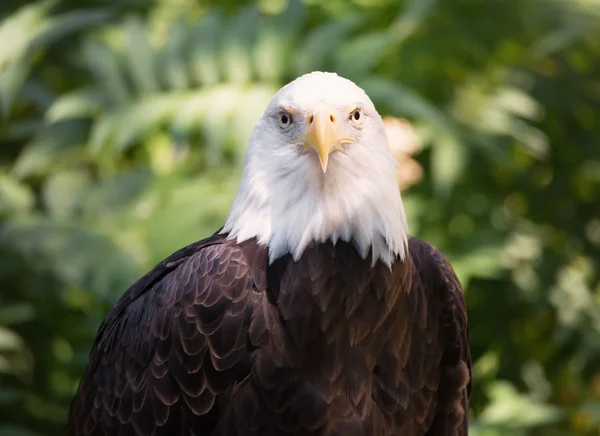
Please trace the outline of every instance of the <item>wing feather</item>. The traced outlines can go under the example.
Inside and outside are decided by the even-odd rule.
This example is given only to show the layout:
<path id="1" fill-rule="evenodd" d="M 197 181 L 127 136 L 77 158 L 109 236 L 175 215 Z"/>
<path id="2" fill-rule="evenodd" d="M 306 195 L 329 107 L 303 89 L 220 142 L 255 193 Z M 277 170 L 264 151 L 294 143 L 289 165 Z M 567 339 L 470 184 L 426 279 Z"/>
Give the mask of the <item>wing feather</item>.
<path id="1" fill-rule="evenodd" d="M 259 290 L 255 281 L 256 272 L 252 271 L 241 248 L 216 236 L 182 249 L 161 263 L 129 289 L 117 303 L 100 327 L 87 367 L 70 410 L 68 435 L 100 435 L 115 434 L 138 435 L 179 434 L 192 423 L 208 435 L 215 427 L 219 414 L 217 396 L 231 388 L 247 375 L 250 325 Z M 264 334 L 264 322 L 255 323 L 256 340 Z"/>
<path id="2" fill-rule="evenodd" d="M 470 365 L 466 311 L 459 282 L 447 261 L 435 248 L 421 240 L 412 238 L 409 242 L 410 261 L 396 265 L 392 272 L 394 282 L 392 286 L 402 290 L 390 313 L 390 339 L 379 357 L 373 373 L 373 396 L 380 412 L 392 417 L 395 434 L 414 434 L 460 436 L 467 435 L 466 412 L 469 394 L 468 388 Z M 456 370 L 463 367 L 469 370 L 462 373 Z M 406 276 L 410 277 L 410 286 L 407 285 Z"/>
<path id="3" fill-rule="evenodd" d="M 471 366 L 466 305 L 459 280 L 447 259 L 433 246 L 419 239 L 412 238 L 409 243 L 409 248 L 415 267 L 415 283 L 411 291 L 415 291 L 415 286 L 420 288 L 420 294 L 427 295 L 428 299 L 438 306 L 438 316 L 434 318 L 434 324 L 429 319 L 424 333 L 441 332 L 441 345 L 442 353 L 439 359 L 439 370 L 435 371 L 425 368 L 423 375 L 425 384 L 429 390 L 437 384 L 437 401 L 436 412 L 427 434 L 432 435 L 444 434 L 456 436 L 468 435 L 468 406 L 471 390 Z M 436 356 L 429 356 L 429 361 Z M 430 351 L 436 347 L 428 347 Z"/>

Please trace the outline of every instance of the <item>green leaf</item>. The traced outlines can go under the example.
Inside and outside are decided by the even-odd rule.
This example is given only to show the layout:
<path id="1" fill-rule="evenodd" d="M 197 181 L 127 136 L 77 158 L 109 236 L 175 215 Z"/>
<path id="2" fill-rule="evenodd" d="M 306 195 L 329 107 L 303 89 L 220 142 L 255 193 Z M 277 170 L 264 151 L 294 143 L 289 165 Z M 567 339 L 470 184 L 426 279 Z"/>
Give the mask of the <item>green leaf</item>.
<path id="1" fill-rule="evenodd" d="M 190 87 L 191 83 L 190 73 L 188 70 L 186 47 L 187 39 L 190 37 L 186 22 L 182 19 L 178 19 L 171 27 L 169 37 L 164 48 L 160 54 L 160 61 L 159 65 L 162 79 L 170 89 L 177 90 L 186 89 Z"/>
<path id="2" fill-rule="evenodd" d="M 0 71 L 0 100 L 2 116 L 7 119 L 9 115 L 18 93 L 26 79 L 29 73 L 30 67 L 30 63 L 25 61 L 25 62 L 12 64 Z"/>
<path id="3" fill-rule="evenodd" d="M 104 104 L 106 103 L 104 97 L 98 90 L 92 88 L 88 89 L 79 90 L 59 96 L 47 110 L 45 113 L 45 118 L 47 122 L 51 123 L 72 118 L 79 118 L 90 117 L 101 111 Z"/>
<path id="4" fill-rule="evenodd" d="M 284 12 L 272 17 L 263 18 L 254 48 L 254 63 L 257 74 L 260 80 L 266 81 L 272 83 L 281 80 L 284 75 L 288 60 L 291 60 L 294 52 L 294 43 L 299 32 L 304 22 L 305 9 L 300 0 L 291 0 Z"/>
<path id="5" fill-rule="evenodd" d="M 204 143 L 207 166 L 214 167 L 222 163 L 223 152 L 225 143 L 229 136 L 228 128 L 242 92 L 239 86 L 222 86 L 213 88 L 207 96 L 207 107 L 211 109 L 205 112 L 203 118 L 203 123 L 201 126 L 201 130 L 204 136 Z"/>
<path id="6" fill-rule="evenodd" d="M 346 42 L 342 49 L 336 57 L 335 71 L 352 80 L 359 80 L 373 70 L 386 57 L 395 55 L 394 51 L 390 51 L 393 47 L 394 41 L 387 31 L 377 31 L 358 36 Z"/>
<path id="7" fill-rule="evenodd" d="M 27 141 L 38 132 L 47 124 L 34 117 L 30 118 L 25 118 L 17 119 L 8 126 L 7 137 L 14 140 Z"/>
<path id="8" fill-rule="evenodd" d="M 20 92 L 23 100 L 40 110 L 46 110 L 52 103 L 56 97 L 50 89 L 43 84 L 40 80 L 30 78 L 24 82 Z"/>
<path id="9" fill-rule="evenodd" d="M 581 29 L 569 28 L 568 28 L 555 31 L 542 37 L 535 43 L 531 49 L 534 56 L 539 59 L 543 59 L 562 51 L 575 42 L 581 35 Z"/>
<path id="10" fill-rule="evenodd" d="M 587 418 L 593 421 L 596 425 L 600 425 L 600 401 L 595 401 L 591 400 L 585 402 L 579 409 L 580 413 L 585 414 Z"/>
<path id="11" fill-rule="evenodd" d="M 104 180 L 90 191 L 87 197 L 84 208 L 87 217 L 91 219 L 105 219 L 113 215 L 122 213 L 126 209 L 132 208 L 134 203 L 142 194 L 146 190 L 153 179 L 152 175 L 148 169 L 140 169 L 135 171 L 125 172 L 113 177 Z"/>
<path id="12" fill-rule="evenodd" d="M 73 218 L 80 211 L 92 182 L 90 174 L 84 170 L 66 170 L 52 173 L 45 182 L 42 191 L 45 205 L 50 215 L 57 219 L 62 219 Z"/>
<path id="13" fill-rule="evenodd" d="M 22 339 L 12 330 L 0 325 L 0 352 L 13 351 L 22 349 L 23 345 Z"/>
<path id="14" fill-rule="evenodd" d="M 47 1 L 23 7 L 0 23 L 0 41 L 5 42 L 0 45 L 0 102 L 3 117 L 7 118 L 17 96 L 29 73 L 33 60 L 32 56 L 28 56 L 32 42 L 49 24 L 46 16 L 52 3 Z"/>
<path id="15" fill-rule="evenodd" d="M 75 151 L 79 147 L 83 145 L 86 139 L 88 130 L 88 123 L 80 120 L 67 120 L 50 124 L 44 127 L 32 141 L 27 144 L 17 159 L 12 169 L 12 174 L 18 178 L 22 178 L 30 176 L 34 174 L 42 174 L 48 171 L 62 159 Z"/>
<path id="16" fill-rule="evenodd" d="M 545 404 L 517 391 L 515 387 L 509 382 L 503 381 L 497 381 L 488 386 L 488 394 L 491 398 L 491 403 L 481 414 L 482 421 L 489 424 L 502 425 L 508 428 L 520 428 L 535 427 L 547 424 L 561 421 L 564 417 L 564 412 L 558 407 Z"/>
<path id="17" fill-rule="evenodd" d="M 141 20 L 138 16 L 129 16 L 125 23 L 125 31 L 127 38 L 127 57 L 129 69 L 134 83 L 139 93 L 155 93 L 159 88 L 155 68 L 153 51 L 152 51 L 146 30 Z"/>
<path id="18" fill-rule="evenodd" d="M 47 1 L 44 1 L 26 6 L 19 9 L 10 16 L 4 18 L 0 24 L 0 41 L 10 41 L 10 44 L 4 44 L 0 45 L 0 69 L 6 65 L 23 58 L 30 46 L 32 41 L 44 30 L 48 23 L 47 16 L 49 10 L 53 2 Z"/>
<path id="19" fill-rule="evenodd" d="M 97 155 L 113 144 L 115 134 L 122 122 L 122 115 L 120 110 L 113 112 L 107 112 L 97 119 L 93 125 L 89 134 L 87 147 L 93 155 Z"/>
<path id="20" fill-rule="evenodd" d="M 201 238 L 207 237 L 221 227 L 238 186 L 239 174 L 224 166 L 222 169 L 210 170 L 201 176 L 190 179 L 189 178 L 166 191 L 167 196 L 153 214 L 138 225 L 144 230 L 152 258 L 148 262 L 154 264 L 181 247 Z M 196 198 L 202 198 L 203 202 L 197 202 Z"/>
<path id="21" fill-rule="evenodd" d="M 504 271 L 503 265 L 499 262 L 500 250 L 499 246 L 491 244 L 487 246 L 479 246 L 467 253 L 460 256 L 452 256 L 452 266 L 464 289 L 466 289 L 472 277 L 485 278 L 498 278 Z"/>
<path id="22" fill-rule="evenodd" d="M 49 25 L 32 40 L 30 50 L 43 49 L 79 31 L 89 31 L 95 26 L 106 23 L 113 17 L 113 13 L 105 10 L 97 10 L 90 9 L 86 10 L 74 11 L 57 16 L 49 18 Z"/>
<path id="23" fill-rule="evenodd" d="M 390 37 L 397 43 L 402 42 L 418 30 L 423 24 L 428 17 L 435 9 L 439 0 L 410 0 L 404 3 L 406 3 L 402 11 L 389 28 Z"/>
<path id="24" fill-rule="evenodd" d="M 46 264 L 54 276 L 63 282 L 89 289 L 94 292 L 101 298 L 113 302 L 115 291 L 120 293 L 140 274 L 131 257 L 113 242 L 107 235 L 80 226 L 59 223 L 48 219 L 39 219 L 29 218 L 10 221 L 3 226 L 0 235 L 0 242 L 28 258 L 36 259 L 37 264 Z"/>
<path id="25" fill-rule="evenodd" d="M 221 57 L 223 68 L 224 76 L 228 81 L 239 84 L 248 83 L 253 79 L 253 63 L 250 55 L 257 33 L 257 25 L 259 18 L 259 13 L 257 8 L 252 6 L 242 8 L 238 14 L 228 23 L 227 38 L 225 38 L 221 45 Z"/>
<path id="26" fill-rule="evenodd" d="M 227 35 L 224 22 L 216 11 L 212 10 L 206 14 L 191 38 L 190 56 L 192 64 L 192 68 L 195 80 L 200 84 L 207 85 L 212 85 L 216 83 L 220 80 L 220 66 L 218 54 L 220 50 L 220 38 Z"/>
<path id="27" fill-rule="evenodd" d="M 114 146 L 116 151 L 123 151 L 131 147 L 149 133 L 170 119 L 175 111 L 181 106 L 182 96 L 174 93 L 165 93 L 167 94 L 154 95 L 146 97 L 122 109 L 114 133 Z"/>
<path id="28" fill-rule="evenodd" d="M 452 191 L 458 179 L 466 167 L 467 156 L 465 152 L 464 147 L 457 138 L 449 135 L 445 135 L 439 137 L 435 142 L 431 154 L 431 164 L 432 178 L 436 191 L 443 196 L 448 196 Z"/>
<path id="29" fill-rule="evenodd" d="M 441 111 L 437 107 L 413 90 L 393 81 L 379 77 L 373 77 L 361 80 L 361 85 L 374 102 L 381 104 L 389 105 L 396 113 L 403 116 L 416 118 L 420 121 L 426 121 L 433 124 L 445 133 L 453 133 L 452 121 Z"/>
<path id="30" fill-rule="evenodd" d="M 111 101 L 116 104 L 121 104 L 130 98 L 130 93 L 124 76 L 124 72 L 122 68 L 122 61 L 117 54 L 113 52 L 105 45 L 95 40 L 88 40 L 83 44 L 82 55 L 83 59 L 87 67 L 95 77 L 100 88 L 104 90 Z"/>
<path id="31" fill-rule="evenodd" d="M 530 120 L 537 120 L 541 119 L 542 113 L 542 109 L 537 101 L 523 90 L 515 87 L 507 87 L 500 89 L 494 99 L 494 103 L 495 105 L 508 113 Z"/>
<path id="32" fill-rule="evenodd" d="M 0 41 L 11 41 L 11 44 L 3 44 L 0 48 L 0 100 L 2 113 L 6 117 L 11 109 L 17 96 L 27 79 L 31 67 L 35 59 L 33 55 L 38 51 L 44 49 L 76 32 L 107 21 L 111 15 L 104 11 L 96 11 L 92 10 L 67 13 L 57 17 L 47 16 L 50 6 L 55 2 L 41 2 L 35 5 L 24 7 L 0 25 Z"/>
<path id="33" fill-rule="evenodd" d="M 28 186 L 17 181 L 5 174 L 0 173 L 0 215 L 14 215 L 30 211 L 34 204 L 34 196 Z"/>
<path id="34" fill-rule="evenodd" d="M 230 139 L 235 141 L 235 151 L 240 161 L 243 154 L 252 129 L 267 105 L 276 89 L 275 87 L 261 86 L 242 86 L 231 84 L 207 88 L 192 94 L 186 99 L 184 99 L 173 116 L 172 127 L 173 131 L 201 131 L 204 136 L 204 151 L 208 166 L 215 166 L 219 164 L 223 155 L 225 145 Z"/>
<path id="35" fill-rule="evenodd" d="M 346 15 L 342 20 L 329 21 L 313 30 L 306 38 L 303 46 L 296 55 L 295 72 L 298 76 L 312 71 L 323 70 L 327 70 L 331 64 L 331 58 L 340 47 L 349 34 L 360 26 L 365 20 L 364 15 L 360 14 Z"/>
<path id="36" fill-rule="evenodd" d="M 33 304 L 22 302 L 23 303 L 9 304 L 4 304 L 0 309 L 0 324 L 5 326 L 14 324 L 18 324 L 29 321 L 35 318 L 36 312 L 35 314 L 36 309 Z"/>

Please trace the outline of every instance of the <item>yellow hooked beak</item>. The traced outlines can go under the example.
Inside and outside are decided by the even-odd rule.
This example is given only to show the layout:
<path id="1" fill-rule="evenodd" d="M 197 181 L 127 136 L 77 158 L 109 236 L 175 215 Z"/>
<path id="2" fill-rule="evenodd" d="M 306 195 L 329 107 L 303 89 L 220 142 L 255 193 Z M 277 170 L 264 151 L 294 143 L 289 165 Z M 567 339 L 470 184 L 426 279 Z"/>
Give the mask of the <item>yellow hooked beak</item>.
<path id="1" fill-rule="evenodd" d="M 342 145 L 349 143 L 354 141 L 347 137 L 343 137 L 338 127 L 337 120 L 337 113 L 331 106 L 325 103 L 319 103 L 307 116 L 308 131 L 306 132 L 305 141 L 307 145 L 316 149 L 323 172 L 325 173 L 327 169 L 329 155 L 334 151 L 344 151 Z"/>

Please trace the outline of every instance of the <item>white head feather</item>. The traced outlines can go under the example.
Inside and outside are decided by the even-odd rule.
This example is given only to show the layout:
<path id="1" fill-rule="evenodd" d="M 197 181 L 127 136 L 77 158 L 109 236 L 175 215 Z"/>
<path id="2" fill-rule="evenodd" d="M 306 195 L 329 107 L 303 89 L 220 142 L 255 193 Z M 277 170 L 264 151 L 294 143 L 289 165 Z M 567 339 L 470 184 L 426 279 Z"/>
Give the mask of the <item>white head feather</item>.
<path id="1" fill-rule="evenodd" d="M 254 129 L 249 142 L 240 186 L 222 231 L 239 242 L 256 237 L 259 243 L 268 245 L 270 263 L 289 252 L 297 260 L 310 243 L 341 240 L 351 241 L 364 259 L 372 248 L 372 262 L 379 260 L 390 266 L 396 256 L 404 259 L 407 247 L 408 228 L 395 171 L 397 164 L 389 147 L 383 123 L 372 102 L 363 90 L 352 82 L 333 73 L 314 72 L 298 78 L 278 91 Z M 338 130 L 356 142 L 343 146 L 344 151 L 334 151 L 330 154 L 326 172 L 322 168 L 316 150 L 300 145 L 291 145 L 306 131 L 310 112 L 318 103 L 326 103 L 339 115 L 336 119 Z M 293 114 L 291 125 L 283 126 L 281 120 L 282 113 Z M 361 108 L 360 124 L 352 119 L 352 108 Z"/>

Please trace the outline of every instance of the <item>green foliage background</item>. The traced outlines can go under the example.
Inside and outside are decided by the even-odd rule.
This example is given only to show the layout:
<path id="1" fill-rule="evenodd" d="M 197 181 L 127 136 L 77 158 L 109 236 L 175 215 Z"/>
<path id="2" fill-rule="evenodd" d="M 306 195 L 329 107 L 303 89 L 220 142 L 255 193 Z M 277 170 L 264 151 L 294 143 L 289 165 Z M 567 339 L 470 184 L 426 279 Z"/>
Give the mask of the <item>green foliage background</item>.
<path id="1" fill-rule="evenodd" d="M 600 85 L 600 2 L 596 0 L 297 0 L 225 1 L 213 4 L 195 0 L 117 1 L 110 2 L 74 0 L 35 2 L 4 0 L 0 10 L 0 436 L 62 435 L 68 407 L 101 319 L 127 286 L 171 252 L 216 230 L 221 225 L 237 186 L 241 162 L 249 132 L 273 93 L 286 82 L 310 70 L 334 70 L 363 86 L 383 113 L 412 120 L 426 148 L 418 157 L 425 169 L 425 179 L 403 195 L 412 233 L 435 244 L 449 257 L 463 282 L 469 311 L 474 371 L 471 435 L 600 435 Z"/>

